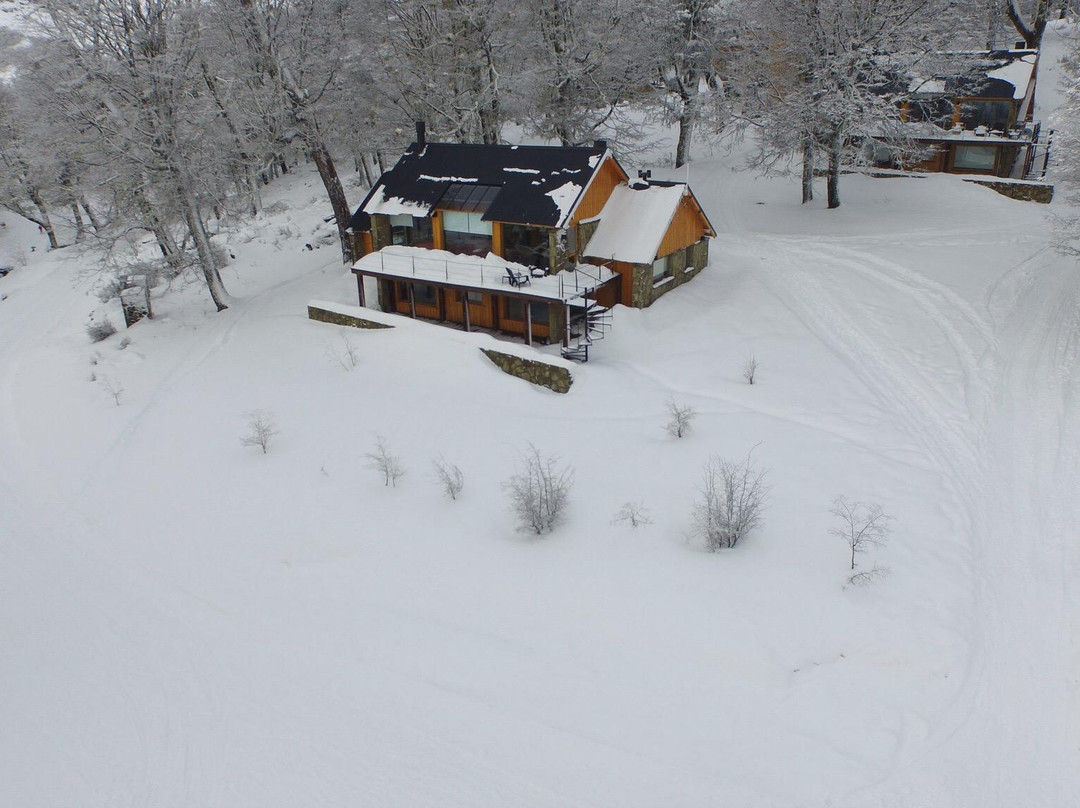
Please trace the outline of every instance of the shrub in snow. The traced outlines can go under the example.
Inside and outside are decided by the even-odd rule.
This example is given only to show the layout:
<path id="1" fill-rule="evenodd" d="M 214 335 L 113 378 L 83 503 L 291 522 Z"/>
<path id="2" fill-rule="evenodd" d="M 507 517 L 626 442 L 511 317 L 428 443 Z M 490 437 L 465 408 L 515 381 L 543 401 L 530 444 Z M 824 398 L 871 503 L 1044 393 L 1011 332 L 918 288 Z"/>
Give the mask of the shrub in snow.
<path id="1" fill-rule="evenodd" d="M 463 474 L 458 466 L 448 462 L 441 457 L 432 461 L 436 478 L 443 490 L 444 495 L 453 500 L 457 499 L 462 493 L 464 481 Z"/>
<path id="2" fill-rule="evenodd" d="M 680 405 L 672 398 L 667 401 L 667 410 L 669 419 L 664 429 L 673 437 L 682 438 L 690 429 L 693 420 L 696 415 L 696 411 L 691 405 Z"/>
<path id="3" fill-rule="evenodd" d="M 247 425 L 247 432 L 240 439 L 243 446 L 257 446 L 261 448 L 263 453 L 267 453 L 271 441 L 279 432 L 272 414 L 262 409 L 250 411 L 244 414 Z"/>
<path id="4" fill-rule="evenodd" d="M 384 476 L 384 486 L 396 486 L 397 481 L 405 475 L 405 470 L 399 458 L 391 453 L 381 435 L 377 435 L 375 448 L 365 456 L 369 459 L 369 467 L 374 469 Z"/>
<path id="5" fill-rule="evenodd" d="M 743 378 L 748 384 L 753 385 L 755 382 L 756 373 L 758 366 L 755 354 L 751 354 L 748 359 L 744 362 L 743 371 Z"/>
<path id="6" fill-rule="evenodd" d="M 117 333 L 116 327 L 109 320 L 101 320 L 91 322 L 86 329 L 88 335 L 93 343 L 100 342 Z"/>
<path id="7" fill-rule="evenodd" d="M 623 504 L 612 519 L 612 525 L 629 524 L 632 528 L 636 528 L 642 525 L 652 524 L 652 520 L 647 510 L 641 502 L 628 502 Z"/>
<path id="8" fill-rule="evenodd" d="M 346 371 L 351 371 L 359 365 L 359 351 L 354 342 L 345 334 L 340 334 L 340 341 L 328 343 L 326 351 L 328 357 Z"/>
<path id="9" fill-rule="evenodd" d="M 517 518 L 522 530 L 529 530 L 538 535 L 551 531 L 563 518 L 573 480 L 573 468 L 561 466 L 556 456 L 542 455 L 534 445 L 530 444 L 522 458 L 518 472 L 503 484 L 509 499 L 510 508 Z"/>
<path id="10" fill-rule="evenodd" d="M 115 403 L 118 407 L 121 403 L 121 397 L 124 391 L 122 384 L 118 381 L 102 374 L 100 378 L 100 383 L 103 390 L 114 399 Z"/>
<path id="11" fill-rule="evenodd" d="M 768 489 L 766 483 L 767 471 L 755 467 L 750 450 L 745 460 L 737 462 L 714 457 L 705 465 L 702 484 L 693 514 L 695 527 L 704 540 L 706 548 L 710 551 L 734 547 L 745 534 L 759 525 Z"/>
<path id="12" fill-rule="evenodd" d="M 846 497 L 840 495 L 834 500 L 831 512 L 836 518 L 838 524 L 828 532 L 844 540 L 850 550 L 850 569 L 849 584 L 867 584 L 884 577 L 888 574 L 888 569 L 875 564 L 871 570 L 856 572 L 856 556 L 867 551 L 869 547 L 882 545 L 887 541 L 892 517 L 884 513 L 882 505 L 848 501 Z"/>

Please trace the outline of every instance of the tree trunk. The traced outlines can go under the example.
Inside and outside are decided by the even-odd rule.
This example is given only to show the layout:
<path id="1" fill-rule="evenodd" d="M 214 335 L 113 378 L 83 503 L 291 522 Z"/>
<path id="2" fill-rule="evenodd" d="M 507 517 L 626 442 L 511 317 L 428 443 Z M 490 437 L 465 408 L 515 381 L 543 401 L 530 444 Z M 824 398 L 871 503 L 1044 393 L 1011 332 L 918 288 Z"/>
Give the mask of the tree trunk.
<path id="1" fill-rule="evenodd" d="M 226 301 L 227 294 L 216 265 L 210 245 L 209 238 L 203 226 L 194 195 L 187 180 L 179 170 L 173 170 L 179 194 L 183 215 L 191 236 L 195 244 L 204 279 L 213 302 L 219 312 L 228 308 Z"/>
<path id="2" fill-rule="evenodd" d="M 77 243 L 82 241 L 86 234 L 86 228 L 78 203 L 71 203 L 70 208 L 73 214 L 76 227 L 76 235 L 75 239 Z"/>
<path id="3" fill-rule="evenodd" d="M 802 148 L 802 203 L 805 204 L 813 200 L 814 144 L 813 137 L 808 135 L 803 139 Z"/>
<path id="4" fill-rule="evenodd" d="M 355 261 L 352 240 L 347 232 L 350 223 L 351 213 L 342 183 L 334 165 L 333 160 L 325 144 L 320 139 L 311 146 L 311 155 L 315 162 L 327 193 L 330 200 L 337 226 L 344 265 L 351 266 Z"/>
<path id="5" fill-rule="evenodd" d="M 678 120 L 679 126 L 679 132 L 676 150 L 675 163 L 676 168 L 683 166 L 688 162 L 695 117 L 692 100 L 685 93 L 682 98 L 682 110 Z"/>
<path id="6" fill-rule="evenodd" d="M 36 189 L 29 189 L 28 195 L 38 211 L 40 218 L 39 223 L 49 239 L 50 249 L 56 249 L 60 246 L 47 209 L 43 200 Z"/>
<path id="7" fill-rule="evenodd" d="M 1016 5 L 1016 0 L 1006 0 L 1006 13 L 1016 30 L 1024 40 L 1026 47 L 1032 49 L 1038 49 L 1047 24 L 1049 5 L 1049 0 L 1036 0 L 1033 23 L 1029 25 L 1025 21 Z"/>
<path id="8" fill-rule="evenodd" d="M 834 209 L 840 207 L 839 187 L 842 135 L 837 131 L 832 134 L 830 144 L 827 186 L 828 204 L 828 209 Z"/>
<path id="9" fill-rule="evenodd" d="M 79 201 L 96 234 L 101 232 L 101 225 L 94 212 L 87 200 L 84 198 Z"/>

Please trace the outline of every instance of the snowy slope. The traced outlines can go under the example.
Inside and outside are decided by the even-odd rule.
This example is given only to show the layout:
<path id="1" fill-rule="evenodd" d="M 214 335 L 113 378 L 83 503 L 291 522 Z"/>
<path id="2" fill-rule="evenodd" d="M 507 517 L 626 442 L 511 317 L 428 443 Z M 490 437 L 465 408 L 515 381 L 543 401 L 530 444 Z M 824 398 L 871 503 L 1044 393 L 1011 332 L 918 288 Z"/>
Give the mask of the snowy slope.
<path id="1" fill-rule="evenodd" d="M 0 291 L 0 515 L 1 804 L 36 806 L 563 805 L 929 806 L 1070 805 L 1077 790 L 1076 498 L 1080 475 L 1077 357 L 1080 303 L 1076 265 L 1048 250 L 1046 211 L 952 179 L 845 179 L 840 211 L 799 207 L 792 182 L 729 171 L 734 158 L 694 164 L 693 186 L 718 230 L 708 271 L 645 311 L 615 310 L 614 328 L 564 397 L 513 380 L 438 326 L 407 322 L 393 331 L 349 332 L 362 364 L 349 374 L 327 357 L 343 330 L 304 319 L 309 298 L 354 302 L 355 287 L 333 248 L 301 249 L 326 231 L 316 177 L 276 189 L 292 208 L 224 237 L 238 257 L 224 275 L 237 304 L 218 316 L 196 283 L 158 292 L 156 319 L 92 347 L 82 328 L 96 302 L 76 251 L 34 252 Z M 712 453 L 739 458 L 755 444 L 773 485 L 764 525 L 730 553 L 705 554 L 687 532 L 701 466 Z M 529 441 L 573 463 L 577 474 L 568 524 L 541 541 L 516 532 L 500 487 Z M 839 493 L 883 504 L 896 519 L 892 542 L 869 557 L 891 567 L 891 578 L 868 589 L 843 589 L 846 547 L 828 533 L 830 500 Z M 282 432 L 266 457 L 239 443 L 246 410 L 272 410 Z M 398 488 L 386 488 L 364 460 L 378 432 L 409 469 Z M 441 453 L 466 473 L 464 500 L 444 502 L 430 477 L 430 459 Z M 675 441 L 662 431 L 669 396 L 699 410 L 691 436 Z M 624 501 L 643 500 L 654 523 L 634 530 L 610 521 Z M 742 383 L 740 365 L 752 351 L 760 362 L 758 385 Z M 124 387 L 120 407 L 101 388 L 106 376 Z"/>

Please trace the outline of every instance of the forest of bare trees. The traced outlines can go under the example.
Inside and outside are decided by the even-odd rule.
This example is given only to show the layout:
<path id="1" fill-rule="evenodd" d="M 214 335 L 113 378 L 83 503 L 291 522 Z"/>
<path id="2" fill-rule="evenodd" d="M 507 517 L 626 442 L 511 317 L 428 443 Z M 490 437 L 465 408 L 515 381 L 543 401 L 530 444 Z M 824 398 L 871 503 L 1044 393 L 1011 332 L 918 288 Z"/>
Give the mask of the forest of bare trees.
<path id="1" fill-rule="evenodd" d="M 325 189 L 328 215 L 337 225 L 343 262 L 351 262 L 349 186 L 368 186 L 407 143 L 414 120 L 424 120 L 433 139 L 497 144 L 510 134 L 570 145 L 602 137 L 630 155 L 659 124 L 672 127 L 672 164 L 688 162 L 694 145 L 732 131 L 753 132 L 761 169 L 802 159 L 806 202 L 814 170 L 827 170 L 829 206 L 839 205 L 839 170 L 860 138 L 892 138 L 898 98 L 879 92 L 889 75 L 927 69 L 944 49 L 1038 43 L 1048 20 L 1068 10 L 1061 0 L 538 0 L 63 0 L 40 0 L 22 34 L 0 30 L 0 205 L 40 225 L 54 247 L 62 246 L 56 220 L 78 240 L 118 241 L 136 230 L 152 237 L 165 265 L 197 271 L 219 311 L 230 304 L 214 242 L 215 222 L 226 216 L 249 216 L 260 210 L 260 187 L 299 162 L 313 163 Z"/>

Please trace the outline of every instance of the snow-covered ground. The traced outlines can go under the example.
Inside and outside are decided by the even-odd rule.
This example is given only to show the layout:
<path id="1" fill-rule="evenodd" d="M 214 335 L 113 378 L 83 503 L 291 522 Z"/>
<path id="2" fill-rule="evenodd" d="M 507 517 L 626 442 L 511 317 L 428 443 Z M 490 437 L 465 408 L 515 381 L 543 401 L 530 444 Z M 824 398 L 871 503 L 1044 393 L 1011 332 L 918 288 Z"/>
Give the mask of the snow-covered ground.
<path id="1" fill-rule="evenodd" d="M 644 312 L 617 307 L 613 327 L 564 397 L 503 375 L 475 349 L 490 338 L 403 319 L 393 331 L 353 331 L 305 319 L 310 298 L 355 304 L 355 285 L 333 246 L 304 250 L 332 235 L 318 178 L 311 172 L 270 188 L 273 213 L 218 237 L 237 257 L 224 272 L 234 305 L 217 315 L 197 281 L 155 289 L 155 319 L 92 345 L 84 327 L 95 310 L 93 256 L 72 248 L 50 253 L 36 227 L 0 212 L 0 261 L 17 265 L 0 285 L 0 806 L 24 806 L 732 806 L 794 808 L 1073 806 L 1080 788 L 1080 610 L 1074 585 L 1080 575 L 1080 271 L 1050 248 L 1049 207 L 1013 201 L 952 177 L 842 179 L 843 208 L 801 207 L 793 181 L 738 172 L 739 155 L 694 162 L 689 178 L 718 232 L 709 269 Z M 772 484 L 763 526 L 730 551 L 706 554 L 689 529 L 702 466 L 713 455 L 740 459 L 753 447 Z M 516 531 L 501 488 L 529 442 L 575 466 L 568 522 L 541 540 Z M 860 559 L 890 567 L 890 577 L 867 588 L 845 588 L 847 546 L 829 534 L 836 495 L 882 504 L 895 519 L 891 542 Z M 271 410 L 281 431 L 267 455 L 241 444 L 246 411 Z M 365 457 L 380 434 L 409 472 L 396 488 L 386 488 Z M 430 468 L 440 454 L 465 471 L 464 499 L 444 501 Z M 693 431 L 680 441 L 663 432 L 670 398 L 697 408 Z M 611 521 L 623 502 L 642 501 L 654 521 L 636 529 Z M 349 373 L 335 359 L 346 333 L 360 364 Z M 760 363 L 756 385 L 743 382 L 741 365 L 752 353 Z"/>
<path id="2" fill-rule="evenodd" d="M 91 346 L 83 328 L 96 301 L 77 250 L 29 254 L 0 287 L 0 649 L 0 804 L 29 806 L 558 805 L 934 806 L 1071 805 L 1080 783 L 1077 672 L 1078 377 L 1080 274 L 1047 246 L 1047 211 L 944 176 L 919 179 L 844 178 L 842 209 L 800 208 L 792 182 L 733 172 L 720 160 L 694 164 L 694 185 L 718 231 L 709 270 L 646 311 L 616 310 L 613 329 L 563 397 L 506 376 L 443 327 L 406 321 L 394 331 L 350 332 L 361 366 L 347 373 L 327 355 L 345 329 L 304 319 L 310 297 L 354 303 L 355 287 L 332 246 L 309 252 L 301 246 L 327 231 L 316 177 L 275 189 L 292 207 L 224 237 L 238 257 L 225 274 L 236 304 L 216 315 L 197 283 L 156 294 L 157 319 Z M 742 457 L 754 445 L 773 485 L 763 526 L 732 551 L 706 554 L 688 534 L 695 489 L 708 456 Z M 575 466 L 570 520 L 543 540 L 516 532 L 501 487 L 529 441 Z M 839 494 L 882 504 L 896 519 L 892 541 L 866 559 L 890 566 L 892 577 L 866 589 L 844 589 L 846 547 L 829 533 L 831 500 Z M 282 431 L 268 456 L 240 444 L 245 411 L 272 410 Z M 386 488 L 364 459 L 379 433 L 409 469 L 398 488 Z M 443 501 L 429 469 L 438 454 L 462 466 L 467 481 L 463 501 Z M 679 441 L 662 431 L 669 397 L 697 408 L 693 433 Z M 642 500 L 654 522 L 635 530 L 610 521 L 624 501 Z M 753 352 L 761 366 L 754 387 L 741 381 L 741 364 Z M 8 237 L 38 238 L 8 215 Z M 119 407 L 102 387 L 105 377 L 124 389 Z"/>

